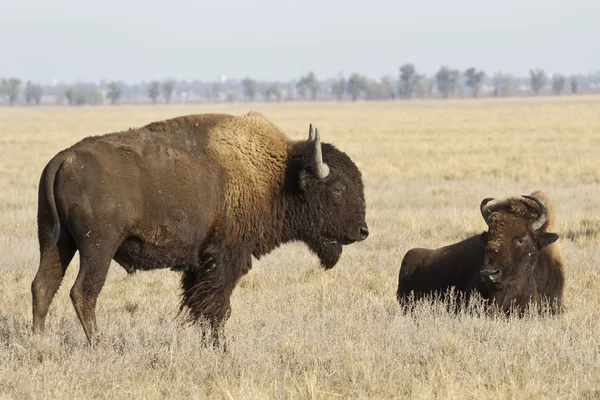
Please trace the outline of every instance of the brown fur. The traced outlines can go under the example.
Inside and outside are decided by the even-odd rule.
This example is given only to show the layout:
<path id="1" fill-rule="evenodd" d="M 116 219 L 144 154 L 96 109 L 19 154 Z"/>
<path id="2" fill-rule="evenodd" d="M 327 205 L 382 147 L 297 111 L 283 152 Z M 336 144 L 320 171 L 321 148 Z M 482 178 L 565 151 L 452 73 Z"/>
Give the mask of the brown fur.
<path id="1" fill-rule="evenodd" d="M 520 197 L 513 197 L 505 200 L 500 208 L 489 216 L 490 223 L 484 261 L 484 268 L 489 265 L 512 266 L 508 271 L 514 273 L 520 264 L 515 262 L 518 250 L 514 242 L 515 238 L 520 236 L 524 237 L 525 243 L 535 241 L 553 231 L 556 219 L 553 203 L 542 191 L 536 191 L 531 194 L 537 197 L 545 203 L 548 209 L 548 219 L 539 232 L 532 232 L 530 225 L 538 216 L 540 211 L 538 205 L 534 201 Z M 551 242 L 534 252 L 536 258 L 530 269 L 520 270 L 516 276 L 506 277 L 506 281 L 501 290 L 490 293 L 503 309 L 507 309 L 512 301 L 521 311 L 525 306 L 531 299 L 538 304 L 542 300 L 549 302 L 553 313 L 561 310 L 564 284 L 564 263 L 559 244 L 555 242 Z"/>
<path id="2" fill-rule="evenodd" d="M 484 247 L 480 235 L 474 235 L 462 241 L 436 249 L 418 248 L 410 249 L 403 258 L 399 272 L 397 298 L 400 304 L 408 305 L 411 292 L 414 300 L 435 296 L 445 298 L 447 290 L 455 287 L 453 303 L 458 304 L 461 296 L 468 296 L 475 285 L 476 278 L 478 278 Z"/>
<path id="3" fill-rule="evenodd" d="M 552 312 L 558 312 L 561 308 L 564 283 L 564 264 L 558 243 L 553 242 L 535 252 L 535 263 L 529 267 L 526 262 L 517 262 L 520 256 L 513 242 L 517 237 L 523 237 L 521 246 L 531 246 L 536 239 L 545 235 L 555 226 L 555 217 L 553 205 L 544 193 L 538 191 L 531 194 L 542 200 L 548 206 L 548 219 L 538 233 L 531 232 L 530 225 L 538 216 L 539 208 L 534 201 L 518 197 L 506 199 L 499 208 L 489 216 L 490 224 L 488 231 L 452 245 L 437 249 L 411 249 L 404 257 L 400 270 L 397 297 L 400 304 L 406 304 L 409 293 L 414 292 L 416 298 L 436 293 L 441 294 L 451 287 L 455 287 L 457 295 L 463 295 L 468 299 L 471 291 L 476 290 L 485 298 L 495 303 L 502 309 L 507 312 L 514 307 L 520 312 L 524 311 L 530 301 L 538 303 L 542 300 L 550 301 Z M 480 278 L 480 270 L 500 266 L 504 272 L 502 284 L 486 282 Z"/>
<path id="4" fill-rule="evenodd" d="M 49 305 L 76 250 L 80 251 L 81 267 L 71 293 L 72 302 L 89 341 L 96 327 L 95 304 L 105 280 L 110 260 L 114 259 L 128 271 L 169 268 L 183 272 L 181 309 L 187 308 L 191 322 L 205 317 L 214 328 L 222 325 L 230 313 L 229 297 L 238 281 L 251 267 L 251 256 L 258 258 L 284 243 L 295 240 L 304 241 L 319 257 L 324 268 L 332 268 L 341 256 L 342 246 L 366 238 L 365 205 L 361 174 L 347 155 L 326 143 L 322 144 L 323 161 L 329 165 L 331 172 L 327 177 L 316 177 L 311 168 L 315 155 L 315 140 L 292 141 L 262 115 L 251 112 L 244 116 L 216 114 L 189 115 L 152 123 L 138 129 L 86 138 L 56 155 L 47 165 L 40 179 L 38 209 L 38 226 L 41 257 L 39 270 L 32 284 L 34 332 L 42 332 Z M 332 210 L 343 211 L 344 218 L 338 218 Z M 343 196 L 335 195 L 339 186 L 344 187 Z"/>

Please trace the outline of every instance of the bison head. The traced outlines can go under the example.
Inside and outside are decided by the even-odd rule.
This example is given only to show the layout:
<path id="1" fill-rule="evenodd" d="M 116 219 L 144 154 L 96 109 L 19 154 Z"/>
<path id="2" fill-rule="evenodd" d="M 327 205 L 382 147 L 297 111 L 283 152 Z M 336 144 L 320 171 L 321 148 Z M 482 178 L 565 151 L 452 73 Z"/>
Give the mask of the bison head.
<path id="1" fill-rule="evenodd" d="M 521 200 L 511 199 L 504 201 L 500 201 L 489 198 L 483 200 L 480 207 L 482 215 L 488 226 L 488 231 L 482 235 L 485 245 L 483 265 L 480 271 L 481 285 L 484 296 L 495 300 L 501 308 L 506 311 L 513 305 L 518 305 L 523 309 L 529 300 L 537 297 L 537 290 L 535 284 L 534 271 L 538 261 L 538 254 L 543 248 L 557 240 L 559 235 L 545 231 L 548 214 L 547 208 L 543 201 L 534 196 L 526 195 L 522 197 L 534 201 L 532 203 Z"/>
<path id="2" fill-rule="evenodd" d="M 295 143 L 288 169 L 286 183 L 287 187 L 286 192 L 291 196 L 294 206 L 287 209 L 290 214 L 287 219 L 290 223 L 293 237 L 304 241 L 319 258 L 322 266 L 327 269 L 332 268 L 338 261 L 341 255 L 343 246 L 366 239 L 369 233 L 365 219 L 366 207 L 361 172 L 347 155 L 330 144 L 322 143 L 318 130 L 314 130 L 310 124 L 308 140 Z"/>

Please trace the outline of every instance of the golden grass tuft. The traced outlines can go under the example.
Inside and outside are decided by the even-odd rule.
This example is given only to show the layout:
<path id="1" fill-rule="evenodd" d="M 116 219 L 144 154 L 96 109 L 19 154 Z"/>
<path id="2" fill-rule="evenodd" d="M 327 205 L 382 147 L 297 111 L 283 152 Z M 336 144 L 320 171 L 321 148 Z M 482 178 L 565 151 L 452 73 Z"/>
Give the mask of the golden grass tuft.
<path id="1" fill-rule="evenodd" d="M 163 106 L 0 108 L 0 251 L 0 398 L 413 398 L 417 399 L 600 398 L 600 271 L 600 97 L 579 98 L 348 103 L 320 103 Z M 367 219 L 371 234 L 365 242 L 347 247 L 338 266 L 329 271 L 320 270 L 317 259 L 301 244 L 286 244 L 258 262 L 235 290 L 232 299 L 233 314 L 226 326 L 230 351 L 224 355 L 202 345 L 197 327 L 182 327 L 177 317 L 178 274 L 167 271 L 142 272 L 130 277 L 115 263 L 98 302 L 98 320 L 102 335 L 99 346 L 90 349 L 67 296 L 78 269 L 77 255 L 49 311 L 46 338 L 31 337 L 31 284 L 39 259 L 36 235 L 37 180 L 46 162 L 57 152 L 85 136 L 136 127 L 157 120 L 190 113 L 211 112 L 245 113 L 250 109 L 260 111 L 296 139 L 305 139 L 310 121 L 319 128 L 323 141 L 331 142 L 351 156 L 363 172 L 367 201 Z M 495 318 L 481 316 L 477 309 L 455 315 L 446 313 L 441 304 L 418 304 L 412 314 L 403 313 L 394 299 L 400 260 L 409 247 L 436 247 L 456 241 L 486 228 L 478 210 L 480 199 L 524 194 L 543 189 L 556 205 L 558 239 L 566 260 L 565 314 L 557 317 Z"/>

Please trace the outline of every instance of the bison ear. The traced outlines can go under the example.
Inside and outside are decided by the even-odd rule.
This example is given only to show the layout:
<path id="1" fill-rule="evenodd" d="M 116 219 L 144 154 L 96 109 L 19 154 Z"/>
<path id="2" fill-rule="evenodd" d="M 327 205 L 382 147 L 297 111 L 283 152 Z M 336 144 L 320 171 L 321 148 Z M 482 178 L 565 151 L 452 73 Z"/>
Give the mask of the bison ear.
<path id="1" fill-rule="evenodd" d="M 559 238 L 559 235 L 555 233 L 549 233 L 547 232 L 542 234 L 537 238 L 536 242 L 538 250 L 540 250 L 553 243 Z"/>

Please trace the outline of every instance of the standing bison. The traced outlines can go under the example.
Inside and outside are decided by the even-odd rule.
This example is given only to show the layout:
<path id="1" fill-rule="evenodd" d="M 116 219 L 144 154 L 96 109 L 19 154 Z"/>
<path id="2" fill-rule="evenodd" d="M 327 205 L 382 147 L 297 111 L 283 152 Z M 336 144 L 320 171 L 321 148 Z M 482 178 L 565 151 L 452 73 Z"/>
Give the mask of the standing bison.
<path id="1" fill-rule="evenodd" d="M 251 112 L 244 116 L 209 114 L 183 116 L 125 131 L 87 138 L 60 152 L 46 166 L 39 181 L 38 232 L 41 257 L 39 269 L 32 283 L 34 332 L 43 332 L 48 308 L 76 251 L 80 254 L 80 270 L 70 293 L 71 300 L 89 342 L 96 331 L 96 302 L 105 280 L 112 259 L 129 271 L 168 268 L 182 272 L 180 310 L 187 309 L 189 322 L 205 317 L 216 333 L 230 315 L 230 297 L 239 279 L 251 269 L 252 257 L 259 258 L 287 241 L 302 241 L 319 257 L 322 268 L 331 269 L 341 257 L 342 246 L 367 239 L 366 209 L 361 173 L 350 158 L 331 144 L 321 143 L 318 131 L 310 129 L 308 140 L 292 141 L 261 114 Z"/>
<path id="2" fill-rule="evenodd" d="M 540 305 L 541 300 L 549 302 L 553 313 L 560 312 L 564 283 L 564 264 L 560 249 L 556 241 L 559 236 L 550 232 L 554 227 L 554 214 L 549 201 L 543 193 L 538 191 L 521 198 L 510 198 L 502 201 L 489 198 L 483 200 L 480 207 L 481 213 L 488 226 L 488 231 L 454 244 L 437 249 L 414 248 L 408 251 L 403 259 L 399 275 L 397 298 L 401 304 L 406 304 L 411 291 L 415 299 L 434 294 L 443 296 L 449 288 L 454 287 L 456 296 L 464 296 L 467 300 L 473 290 L 478 291 L 484 299 L 506 312 L 516 309 L 521 314 L 531 300 Z"/>

